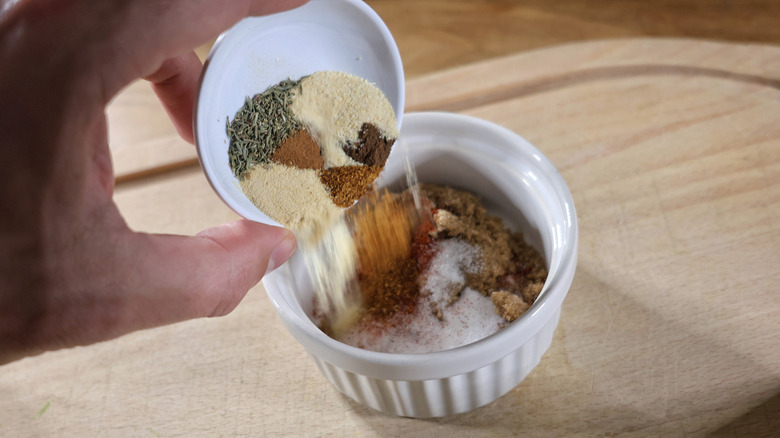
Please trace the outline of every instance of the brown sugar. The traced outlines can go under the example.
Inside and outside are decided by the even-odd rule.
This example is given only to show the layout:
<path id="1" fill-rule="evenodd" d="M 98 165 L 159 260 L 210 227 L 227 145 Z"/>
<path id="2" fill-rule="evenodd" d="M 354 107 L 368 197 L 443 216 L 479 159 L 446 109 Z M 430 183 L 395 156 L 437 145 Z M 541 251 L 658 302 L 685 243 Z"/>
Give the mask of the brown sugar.
<path id="1" fill-rule="evenodd" d="M 311 136 L 305 129 L 301 129 L 283 141 L 270 157 L 271 161 L 288 166 L 304 169 L 322 169 L 324 162 L 322 158 L 319 146 Z"/>
<path id="2" fill-rule="evenodd" d="M 505 227 L 501 219 L 488 213 L 476 195 L 448 187 L 429 185 L 422 185 L 423 191 L 438 209 L 435 215 L 436 233 L 448 238 L 461 238 L 481 249 L 482 259 L 482 268 L 475 273 L 466 273 L 466 286 L 478 291 L 491 298 L 494 292 L 500 291 L 521 297 L 527 307 L 535 301 L 542 289 L 547 276 L 547 272 L 544 260 L 537 250 L 525 243 L 522 232 L 512 232 Z M 503 293 L 498 296 L 502 305 L 518 301 L 508 298 Z M 494 299 L 499 314 L 504 314 L 506 309 L 498 305 Z M 519 311 L 519 305 L 513 307 L 510 315 Z"/>
<path id="3" fill-rule="evenodd" d="M 343 208 L 349 207 L 358 199 L 371 189 L 374 181 L 380 173 L 382 169 L 377 167 L 363 166 L 340 166 L 322 170 L 319 175 L 322 183 L 328 190 L 334 204 Z"/>
<path id="4" fill-rule="evenodd" d="M 496 313 L 500 315 L 507 321 L 512 322 L 521 316 L 530 306 L 524 299 L 519 296 L 506 291 L 497 291 L 492 293 L 490 297 L 496 309 Z"/>
<path id="5" fill-rule="evenodd" d="M 343 147 L 344 152 L 352 159 L 368 166 L 384 166 L 395 140 L 384 138 L 378 127 L 370 123 L 364 123 L 359 131 L 357 144 L 349 144 Z"/>
<path id="6" fill-rule="evenodd" d="M 438 230 L 444 237 L 451 238 L 459 237 L 480 248 L 482 252 L 482 269 L 473 274 L 466 274 L 466 285 L 487 295 L 491 292 L 499 288 L 499 278 L 512 267 L 512 251 L 509 243 L 511 232 L 505 228 L 501 219 L 495 216 L 489 215 L 481 203 L 478 197 L 470 193 L 447 187 L 428 185 L 422 185 L 423 191 L 439 210 L 436 216 L 442 223 L 436 222 Z"/>

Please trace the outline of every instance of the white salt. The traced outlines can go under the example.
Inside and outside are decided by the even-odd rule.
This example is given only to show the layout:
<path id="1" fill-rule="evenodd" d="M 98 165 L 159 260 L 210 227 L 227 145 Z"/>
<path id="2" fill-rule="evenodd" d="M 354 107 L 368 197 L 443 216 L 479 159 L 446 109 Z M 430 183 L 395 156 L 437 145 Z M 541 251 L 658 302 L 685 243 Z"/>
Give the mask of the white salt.
<path id="1" fill-rule="evenodd" d="M 363 321 L 355 325 L 338 340 L 360 348 L 391 353 L 424 353 L 446 350 L 475 342 L 500 330 L 505 323 L 502 317 L 496 314 L 494 306 L 489 298 L 470 288 L 463 289 L 466 273 L 476 273 L 481 267 L 481 254 L 478 248 L 460 239 L 450 239 L 437 242 L 434 257 L 421 279 L 422 283 L 421 294 L 424 305 L 417 306 L 412 314 L 400 313 L 385 321 Z M 462 289 L 459 299 L 448 305 L 453 289 L 456 293 Z M 434 311 L 437 307 L 441 309 L 443 318 L 439 320 Z"/>
<path id="2" fill-rule="evenodd" d="M 422 276 L 424 282 L 421 287 L 421 293 L 429 298 L 429 303 L 441 308 L 451 302 L 453 293 L 459 292 L 465 285 L 465 273 L 477 273 L 481 267 L 481 252 L 478 248 L 461 239 L 449 239 L 436 242 L 433 250 L 435 255 L 426 271 Z"/>
<path id="3" fill-rule="evenodd" d="M 339 340 L 344 343 L 369 350 L 393 353 L 425 353 L 446 350 L 469 344 L 495 333 L 506 323 L 496 312 L 491 301 L 479 292 L 466 287 L 462 292 L 459 300 L 445 309 L 445 320 L 440 320 L 426 309 L 420 309 L 411 314 L 400 314 L 387 321 L 365 321 L 355 325 L 343 336 Z"/>

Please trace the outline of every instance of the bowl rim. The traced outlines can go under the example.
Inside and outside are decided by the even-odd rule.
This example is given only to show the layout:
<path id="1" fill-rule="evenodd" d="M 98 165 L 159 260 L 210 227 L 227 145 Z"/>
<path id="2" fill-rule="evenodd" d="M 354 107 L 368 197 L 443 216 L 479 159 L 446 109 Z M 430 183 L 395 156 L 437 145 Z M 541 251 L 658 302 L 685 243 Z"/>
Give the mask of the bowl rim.
<path id="1" fill-rule="evenodd" d="M 576 212 L 571 194 L 561 175 L 549 160 L 534 146 L 515 132 L 494 123 L 470 116 L 441 112 L 406 113 L 404 128 L 401 133 L 417 130 L 423 132 L 439 124 L 458 124 L 476 132 L 488 131 L 521 150 L 525 154 L 531 154 L 556 195 L 556 199 L 547 201 L 560 203 L 565 215 L 560 232 L 566 233 L 568 243 L 561 249 L 560 262 L 552 278 L 548 277 L 542 293 L 528 311 L 506 328 L 492 335 L 470 344 L 447 350 L 429 353 L 413 353 L 405 354 L 376 352 L 353 347 L 330 338 L 309 322 L 301 321 L 298 315 L 288 306 L 292 305 L 280 291 L 272 277 L 263 281 L 267 293 L 284 324 L 309 353 L 335 366 L 361 375 L 392 380 L 418 380 L 439 379 L 470 372 L 491 364 L 512 353 L 536 335 L 561 306 L 572 282 L 577 262 L 578 230 Z"/>
<path id="2" fill-rule="evenodd" d="M 361 0 L 310 0 L 308 3 L 289 11 L 280 12 L 268 15 L 247 17 L 234 24 L 231 28 L 221 33 L 213 45 L 203 65 L 196 89 L 193 104 L 193 139 L 200 167 L 206 176 L 208 182 L 212 189 L 222 201 L 226 205 L 238 215 L 257 222 L 275 226 L 282 226 L 259 210 L 248 211 L 232 203 L 228 194 L 229 189 L 218 182 L 217 173 L 212 162 L 206 158 L 208 146 L 202 138 L 201 125 L 197 122 L 203 113 L 201 102 L 204 83 L 210 78 L 213 70 L 209 68 L 212 64 L 214 57 L 231 34 L 236 32 L 237 27 L 247 20 L 260 19 L 266 20 L 276 15 L 293 11 L 314 3 L 321 4 L 332 3 L 334 8 L 350 7 L 356 10 L 372 23 L 374 28 L 378 31 L 390 57 L 394 68 L 393 75 L 399 79 L 396 84 L 398 91 L 395 101 L 390 103 L 397 109 L 396 115 L 397 125 L 400 131 L 404 114 L 405 102 L 405 77 L 400 52 L 389 29 L 379 15 L 368 4 Z"/>

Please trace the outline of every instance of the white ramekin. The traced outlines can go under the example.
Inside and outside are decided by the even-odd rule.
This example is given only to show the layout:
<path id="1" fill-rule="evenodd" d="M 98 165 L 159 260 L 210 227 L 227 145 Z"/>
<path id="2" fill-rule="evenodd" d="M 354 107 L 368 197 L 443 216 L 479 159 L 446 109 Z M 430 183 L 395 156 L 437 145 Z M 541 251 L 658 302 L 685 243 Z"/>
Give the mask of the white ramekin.
<path id="1" fill-rule="evenodd" d="M 443 113 L 418 113 L 405 115 L 399 144 L 393 150 L 382 178 L 383 184 L 392 184 L 403 175 L 402 156 L 406 148 L 421 181 L 449 185 L 479 194 L 488 208 L 524 232 L 527 241 L 543 252 L 549 272 L 543 291 L 528 312 L 502 331 L 472 344 L 445 351 L 422 354 L 392 354 L 367 351 L 338 342 L 321 332 L 308 317 L 311 311 L 311 290 L 302 279 L 301 263 L 288 263 L 262 280 L 266 290 L 286 328 L 307 351 L 322 373 L 338 390 L 362 404 L 392 415 L 415 417 L 436 417 L 465 412 L 491 402 L 514 388 L 538 363 L 550 344 L 560 316 L 561 306 L 573 279 L 577 256 L 577 220 L 570 192 L 557 170 L 541 152 L 515 133 L 489 122 L 466 116 Z"/>

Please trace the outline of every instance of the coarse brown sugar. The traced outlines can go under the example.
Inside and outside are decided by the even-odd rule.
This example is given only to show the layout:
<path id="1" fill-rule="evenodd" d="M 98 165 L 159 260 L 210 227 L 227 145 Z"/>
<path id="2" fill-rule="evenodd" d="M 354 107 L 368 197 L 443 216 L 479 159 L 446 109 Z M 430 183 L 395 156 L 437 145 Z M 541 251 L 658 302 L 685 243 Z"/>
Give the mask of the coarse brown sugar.
<path id="1" fill-rule="evenodd" d="M 320 153 L 320 149 L 316 142 L 305 129 L 301 129 L 283 141 L 271 156 L 271 161 L 289 166 L 305 169 L 322 169 L 324 163 Z"/>
<path id="2" fill-rule="evenodd" d="M 466 285 L 487 295 L 498 288 L 500 279 L 512 266 L 512 252 L 509 241 L 511 237 L 511 232 L 505 228 L 502 220 L 498 217 L 489 214 L 476 196 L 470 193 L 452 188 L 426 184 L 421 187 L 426 196 L 438 207 L 437 219 L 443 220 L 441 227 L 437 221 L 438 232 L 449 238 L 459 237 L 477 246 L 481 249 L 483 267 L 475 273 L 466 273 Z"/>
<path id="3" fill-rule="evenodd" d="M 340 166 L 324 169 L 319 172 L 320 180 L 327 189 L 334 204 L 342 208 L 350 207 L 358 199 L 370 190 L 374 181 L 380 173 L 382 169 L 378 167 L 364 166 Z"/>
<path id="4" fill-rule="evenodd" d="M 512 322 L 521 316 L 531 305 L 519 296 L 506 291 L 495 291 L 490 296 L 491 300 L 496 308 L 496 313 L 500 315 L 507 321 Z"/>
<path id="5" fill-rule="evenodd" d="M 423 191 L 439 209 L 435 215 L 436 232 L 450 238 L 462 238 L 481 248 L 482 262 L 482 269 L 475 273 L 466 273 L 466 286 L 492 298 L 497 312 L 502 315 L 509 321 L 513 321 L 535 301 L 542 289 L 547 276 L 547 272 L 544 260 L 538 251 L 526 243 L 521 232 L 513 232 L 504 226 L 503 221 L 496 216 L 490 215 L 475 195 L 449 187 L 423 185 Z M 493 299 L 493 295 L 498 291 L 502 292 Z M 510 298 L 507 293 L 517 298 Z"/>

